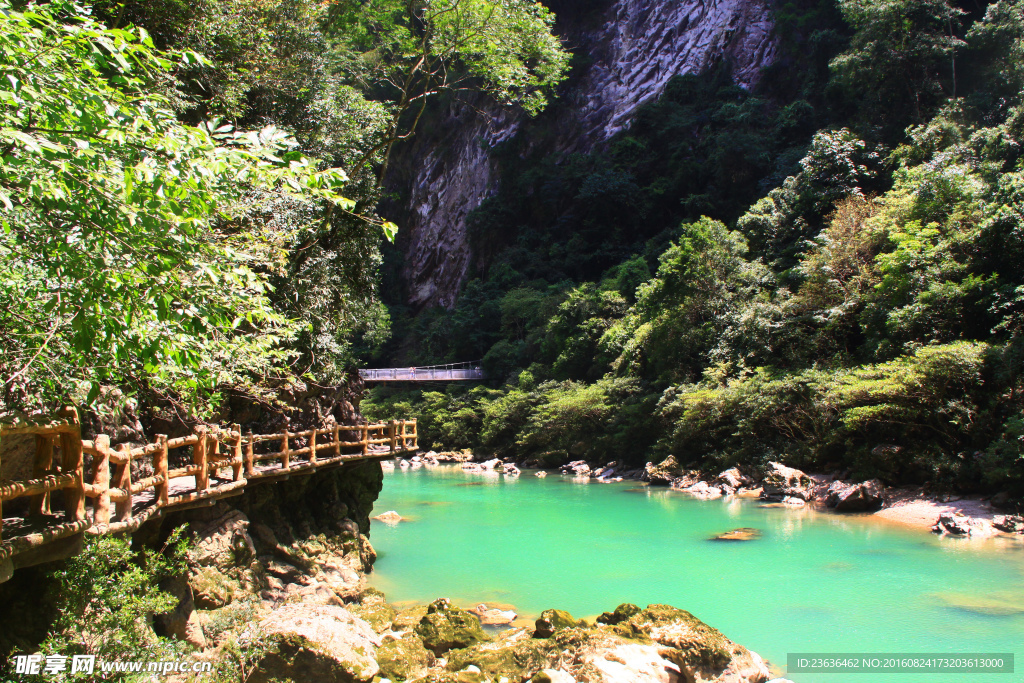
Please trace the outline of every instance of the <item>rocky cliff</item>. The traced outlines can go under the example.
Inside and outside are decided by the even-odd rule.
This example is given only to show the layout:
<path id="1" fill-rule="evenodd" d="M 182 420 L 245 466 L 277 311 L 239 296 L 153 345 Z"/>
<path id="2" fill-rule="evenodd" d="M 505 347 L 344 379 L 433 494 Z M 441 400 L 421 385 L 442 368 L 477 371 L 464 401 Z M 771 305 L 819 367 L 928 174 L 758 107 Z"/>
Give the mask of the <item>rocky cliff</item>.
<path id="1" fill-rule="evenodd" d="M 628 126 L 635 109 L 660 95 L 673 75 L 699 72 L 721 59 L 729 60 L 736 83 L 749 87 L 755 83 L 762 68 L 772 62 L 775 50 L 770 6 L 765 0 L 614 0 L 594 16 L 593 4 L 566 2 L 553 3 L 559 15 L 559 33 L 577 56 L 574 76 L 543 119 L 556 130 L 557 150 L 564 152 L 587 151 Z M 467 226 L 467 215 L 495 190 L 500 179 L 491 153 L 495 146 L 519 134 L 529 136 L 532 123 L 517 115 L 480 102 L 455 103 L 433 117 L 430 129 L 399 153 L 391 185 L 409 188 L 399 205 L 390 209 L 402 226 L 403 276 L 407 301 L 414 306 L 452 306 L 473 260 Z"/>

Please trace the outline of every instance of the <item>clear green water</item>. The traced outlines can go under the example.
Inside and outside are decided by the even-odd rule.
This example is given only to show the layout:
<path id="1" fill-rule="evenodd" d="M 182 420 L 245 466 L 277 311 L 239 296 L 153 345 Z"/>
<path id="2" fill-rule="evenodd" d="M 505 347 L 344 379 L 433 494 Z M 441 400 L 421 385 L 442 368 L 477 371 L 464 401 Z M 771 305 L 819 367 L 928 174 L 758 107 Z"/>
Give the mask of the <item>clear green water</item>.
<path id="1" fill-rule="evenodd" d="M 380 555 L 371 581 L 394 602 L 425 602 L 444 596 L 466 605 L 487 602 L 512 603 L 520 614 L 534 617 L 552 606 L 590 617 L 622 603 L 667 603 L 687 610 L 768 659 L 782 674 L 788 652 L 1014 652 L 1017 674 L 787 674 L 796 683 L 996 681 L 1024 681 L 1024 544 L 941 539 L 927 533 L 817 511 L 764 508 L 755 500 L 698 501 L 666 490 L 640 489 L 636 483 L 578 484 L 556 474 L 540 479 L 526 473 L 519 479 L 490 478 L 447 468 L 388 473 L 375 512 L 394 510 L 415 520 L 392 528 L 374 520 L 370 539 Z M 739 527 L 760 528 L 763 537 L 749 542 L 710 542 L 709 536 Z"/>

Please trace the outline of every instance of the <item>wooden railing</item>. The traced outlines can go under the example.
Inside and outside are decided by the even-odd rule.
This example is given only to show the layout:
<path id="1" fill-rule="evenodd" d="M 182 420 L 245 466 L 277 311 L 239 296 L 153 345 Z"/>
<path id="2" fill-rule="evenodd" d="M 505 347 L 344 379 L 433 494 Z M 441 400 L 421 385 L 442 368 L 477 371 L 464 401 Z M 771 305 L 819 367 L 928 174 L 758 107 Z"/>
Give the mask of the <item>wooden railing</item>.
<path id="1" fill-rule="evenodd" d="M 309 473 L 353 460 L 382 459 L 419 449 L 416 420 L 356 425 L 334 425 L 320 429 L 270 434 L 243 433 L 237 424 L 227 428 L 198 426 L 192 435 L 170 439 L 158 434 L 155 443 L 132 449 L 123 444 L 112 449 L 109 436 L 100 435 L 91 441 L 82 439 L 77 411 L 66 407 L 53 419 L 40 420 L 22 419 L 0 424 L 0 440 L 15 435 L 34 435 L 36 450 L 30 479 L 0 481 L 0 564 L 30 550 L 79 533 L 102 534 L 134 531 L 146 520 L 163 511 L 239 494 L 249 481 Z M 4 517 L 2 503 L 29 497 L 24 517 Z M 61 493 L 63 512 L 53 511 L 54 494 Z M 191 449 L 189 454 L 172 459 L 173 450 Z M 0 567 L 0 583 L 14 571 Z M 85 456 L 90 456 L 91 464 L 87 482 Z M 133 462 L 141 478 L 133 481 Z M 13 536 L 5 533 L 5 527 L 15 529 Z"/>

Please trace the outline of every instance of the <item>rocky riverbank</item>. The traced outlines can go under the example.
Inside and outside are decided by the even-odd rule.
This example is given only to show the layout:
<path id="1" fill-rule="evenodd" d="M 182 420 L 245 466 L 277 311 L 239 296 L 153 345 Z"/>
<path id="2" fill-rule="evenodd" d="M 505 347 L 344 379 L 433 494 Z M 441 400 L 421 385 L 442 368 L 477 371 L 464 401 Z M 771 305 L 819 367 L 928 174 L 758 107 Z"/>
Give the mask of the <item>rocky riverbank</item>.
<path id="1" fill-rule="evenodd" d="M 650 463 L 639 469 L 624 468 L 614 461 L 600 465 L 581 460 L 569 462 L 557 471 L 580 482 L 606 483 L 627 480 L 636 480 L 651 486 L 663 486 L 703 499 L 733 496 L 761 499 L 765 505 L 800 508 L 810 505 L 841 513 L 865 513 L 879 520 L 953 536 L 978 539 L 1006 536 L 1024 538 L 1024 518 L 1017 512 L 1013 501 L 1003 494 L 990 497 L 953 496 L 934 493 L 923 487 L 911 488 L 886 487 L 877 479 L 858 481 L 846 479 L 840 474 L 809 474 L 772 461 L 761 471 L 742 471 L 737 466 L 714 474 L 683 468 L 674 457 L 670 456 L 658 464 Z M 470 472 L 519 477 L 523 472 L 513 463 L 494 458 L 478 462 L 469 450 L 453 453 L 427 453 L 391 466 L 410 469 L 455 463 Z M 538 470 L 531 473 L 538 477 L 548 476 L 548 470 Z M 524 468 L 537 463 L 523 463 Z"/>

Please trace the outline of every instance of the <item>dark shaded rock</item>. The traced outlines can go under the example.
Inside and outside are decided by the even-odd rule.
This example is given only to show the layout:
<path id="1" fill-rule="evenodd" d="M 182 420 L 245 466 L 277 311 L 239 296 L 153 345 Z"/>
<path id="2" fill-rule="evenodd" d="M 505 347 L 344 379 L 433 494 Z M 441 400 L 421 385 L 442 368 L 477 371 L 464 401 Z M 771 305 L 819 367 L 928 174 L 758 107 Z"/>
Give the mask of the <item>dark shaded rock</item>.
<path id="1" fill-rule="evenodd" d="M 427 613 L 414 630 L 422 639 L 425 646 L 438 655 L 456 648 L 464 648 L 490 639 L 483 631 L 478 617 L 463 609 L 452 606 L 448 599 L 442 598 L 428 605 Z"/>
<path id="2" fill-rule="evenodd" d="M 1003 491 L 993 495 L 989 501 L 990 505 L 998 509 L 1007 509 L 1011 507 L 1012 496 L 1008 492 Z"/>
<path id="3" fill-rule="evenodd" d="M 871 480 L 856 484 L 847 484 L 843 482 L 834 482 L 829 486 L 825 498 L 826 506 L 842 512 L 858 512 L 879 510 L 882 506 L 884 501 L 883 494 L 884 488 L 878 480 Z"/>
<path id="4" fill-rule="evenodd" d="M 675 479 L 679 478 L 683 473 L 681 466 L 673 455 L 671 455 L 656 466 L 651 463 L 647 464 L 642 479 L 654 485 L 671 485 Z"/>
<path id="5" fill-rule="evenodd" d="M 612 625 L 620 623 L 628 619 L 642 610 L 637 605 L 630 603 L 624 603 L 617 606 L 613 612 L 603 612 L 597 619 L 597 623 Z"/>
<path id="6" fill-rule="evenodd" d="M 942 513 L 932 528 L 933 533 L 945 533 L 960 536 L 971 535 L 972 519 L 969 517 L 960 513 L 948 514 L 950 513 Z"/>
<path id="7" fill-rule="evenodd" d="M 577 627 L 580 623 L 573 618 L 571 614 L 562 610 L 549 609 L 542 612 L 540 617 L 536 621 L 536 626 L 535 637 L 540 638 L 548 638 L 558 630 Z"/>
<path id="8" fill-rule="evenodd" d="M 1024 516 L 1016 515 L 1006 515 L 1004 516 L 995 516 L 993 519 L 993 527 L 1001 531 L 1009 533 L 1024 533 Z"/>

